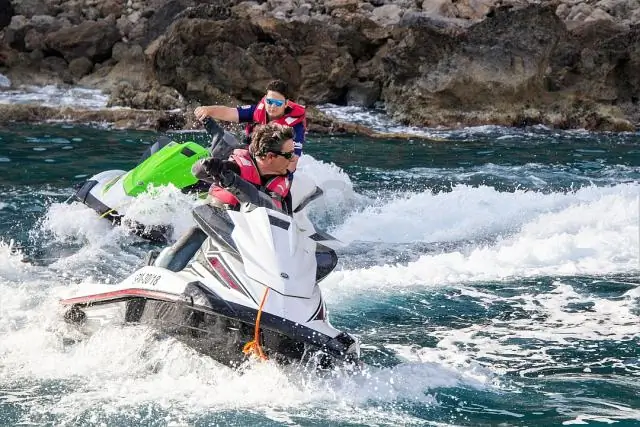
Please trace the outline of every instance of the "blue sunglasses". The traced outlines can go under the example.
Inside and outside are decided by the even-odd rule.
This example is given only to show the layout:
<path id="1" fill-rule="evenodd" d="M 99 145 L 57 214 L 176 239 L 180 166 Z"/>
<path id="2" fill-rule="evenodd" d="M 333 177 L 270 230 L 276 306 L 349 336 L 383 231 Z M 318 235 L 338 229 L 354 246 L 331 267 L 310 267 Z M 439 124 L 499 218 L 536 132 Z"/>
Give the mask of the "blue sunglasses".
<path id="1" fill-rule="evenodd" d="M 282 107 L 286 101 L 277 99 L 270 98 L 266 98 L 266 104 L 269 105 L 273 105 L 277 107 Z"/>

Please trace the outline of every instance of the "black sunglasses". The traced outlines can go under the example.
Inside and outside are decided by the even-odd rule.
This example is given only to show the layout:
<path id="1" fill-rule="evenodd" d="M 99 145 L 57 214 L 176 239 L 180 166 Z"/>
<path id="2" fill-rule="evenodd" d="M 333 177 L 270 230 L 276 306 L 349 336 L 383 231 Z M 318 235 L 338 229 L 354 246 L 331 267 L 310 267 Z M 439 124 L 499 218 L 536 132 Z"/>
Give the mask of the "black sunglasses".
<path id="1" fill-rule="evenodd" d="M 291 160 L 295 154 L 295 151 L 281 152 L 283 151 L 270 150 L 269 152 L 273 153 L 274 154 L 279 155 L 283 157 L 288 160 Z"/>

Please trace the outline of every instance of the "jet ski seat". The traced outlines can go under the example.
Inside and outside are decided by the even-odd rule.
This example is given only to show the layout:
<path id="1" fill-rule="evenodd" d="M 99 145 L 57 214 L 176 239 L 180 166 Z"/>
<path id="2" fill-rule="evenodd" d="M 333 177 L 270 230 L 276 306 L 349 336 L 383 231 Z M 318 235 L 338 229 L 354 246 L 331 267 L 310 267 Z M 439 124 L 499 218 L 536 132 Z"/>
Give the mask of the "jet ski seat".
<path id="1" fill-rule="evenodd" d="M 164 268 L 174 272 L 181 271 L 193 257 L 201 246 L 207 237 L 207 234 L 198 227 L 192 227 L 188 232 L 182 235 L 181 238 L 172 245 L 165 248 L 160 252 L 153 265 Z"/>

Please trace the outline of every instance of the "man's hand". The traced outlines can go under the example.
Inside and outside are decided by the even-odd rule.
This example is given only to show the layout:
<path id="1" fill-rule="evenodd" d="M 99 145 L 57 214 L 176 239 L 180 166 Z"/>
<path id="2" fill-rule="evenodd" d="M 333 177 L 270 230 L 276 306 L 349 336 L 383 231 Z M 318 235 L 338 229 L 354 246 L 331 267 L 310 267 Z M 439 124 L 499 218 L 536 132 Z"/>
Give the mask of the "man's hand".
<path id="1" fill-rule="evenodd" d="M 202 165 L 204 170 L 209 176 L 219 179 L 220 175 L 222 171 L 223 165 L 221 160 L 217 158 L 208 158 L 202 161 Z"/>
<path id="2" fill-rule="evenodd" d="M 225 188 L 230 186 L 234 184 L 235 183 L 235 179 L 237 175 L 229 168 L 223 166 L 220 175 L 219 180 L 220 184 Z"/>
<path id="3" fill-rule="evenodd" d="M 230 107 L 218 105 L 213 105 L 211 106 L 203 106 L 197 107 L 194 111 L 194 115 L 199 121 L 203 121 L 206 117 L 210 117 L 216 120 L 235 122 L 239 122 L 239 117 L 238 113 L 237 108 Z"/>
<path id="4" fill-rule="evenodd" d="M 211 117 L 210 107 L 204 106 L 199 106 L 201 107 L 197 107 L 194 111 L 194 113 L 196 117 L 199 121 L 203 121 L 206 117 Z"/>

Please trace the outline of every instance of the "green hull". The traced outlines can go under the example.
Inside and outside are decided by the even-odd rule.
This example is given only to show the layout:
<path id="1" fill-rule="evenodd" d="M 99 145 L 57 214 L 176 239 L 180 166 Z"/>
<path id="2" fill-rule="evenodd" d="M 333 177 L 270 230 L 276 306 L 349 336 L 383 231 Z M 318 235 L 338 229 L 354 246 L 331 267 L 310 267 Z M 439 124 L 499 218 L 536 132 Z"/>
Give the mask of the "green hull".
<path id="1" fill-rule="evenodd" d="M 197 180 L 190 170 L 196 161 L 209 155 L 208 150 L 195 142 L 171 142 L 145 160 L 125 175 L 123 182 L 125 192 L 130 196 L 136 196 L 146 191 L 149 185 L 158 186 L 171 184 L 181 189 L 196 184 Z"/>

